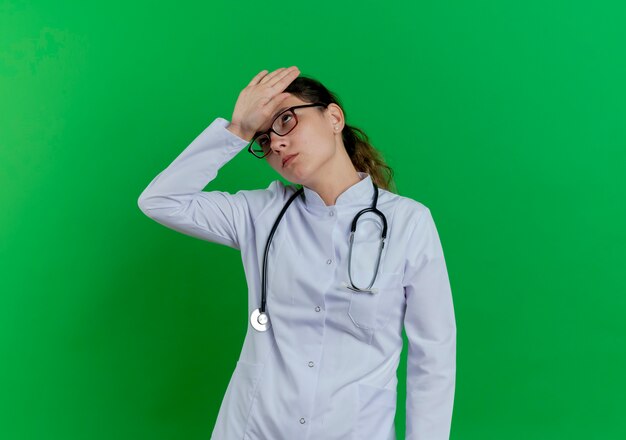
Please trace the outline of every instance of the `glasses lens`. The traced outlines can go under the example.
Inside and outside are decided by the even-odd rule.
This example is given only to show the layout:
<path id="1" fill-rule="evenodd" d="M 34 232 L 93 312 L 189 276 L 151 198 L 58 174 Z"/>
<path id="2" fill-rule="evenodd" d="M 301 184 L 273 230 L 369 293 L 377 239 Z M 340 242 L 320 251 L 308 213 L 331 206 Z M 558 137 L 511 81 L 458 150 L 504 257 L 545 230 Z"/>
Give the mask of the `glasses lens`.
<path id="1" fill-rule="evenodd" d="M 264 134 L 254 139 L 251 149 L 254 155 L 258 157 L 263 157 L 268 154 L 269 154 L 270 150 L 270 139 L 268 135 Z"/>
<path id="2" fill-rule="evenodd" d="M 286 134 L 293 129 L 297 122 L 296 118 L 292 110 L 288 110 L 278 116 L 276 120 L 274 121 L 273 128 L 278 134 L 282 135 Z"/>

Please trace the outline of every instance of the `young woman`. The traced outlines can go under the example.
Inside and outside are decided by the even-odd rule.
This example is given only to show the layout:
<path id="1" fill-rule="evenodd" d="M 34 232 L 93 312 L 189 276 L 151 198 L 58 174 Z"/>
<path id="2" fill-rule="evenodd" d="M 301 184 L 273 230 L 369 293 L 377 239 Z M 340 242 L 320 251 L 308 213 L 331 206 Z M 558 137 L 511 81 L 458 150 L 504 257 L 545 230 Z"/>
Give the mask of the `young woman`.
<path id="1" fill-rule="evenodd" d="M 157 222 L 188 235 L 241 250 L 248 287 L 248 328 L 244 345 L 224 397 L 211 438 L 215 440 L 349 439 L 395 440 L 394 420 L 397 396 L 397 371 L 405 331 L 409 342 L 406 399 L 406 439 L 441 440 L 449 438 L 455 386 L 456 327 L 451 291 L 443 252 L 430 209 L 419 202 L 391 192 L 385 176 L 390 170 L 360 130 L 347 124 L 344 111 L 336 96 L 314 79 L 300 76 L 296 66 L 258 73 L 240 93 L 230 122 L 218 116 L 142 193 L 137 203 L 143 212 Z M 241 190 L 235 193 L 202 190 L 221 168 L 245 147 L 257 158 L 262 159 L 294 186 L 275 180 L 265 189 Z"/>

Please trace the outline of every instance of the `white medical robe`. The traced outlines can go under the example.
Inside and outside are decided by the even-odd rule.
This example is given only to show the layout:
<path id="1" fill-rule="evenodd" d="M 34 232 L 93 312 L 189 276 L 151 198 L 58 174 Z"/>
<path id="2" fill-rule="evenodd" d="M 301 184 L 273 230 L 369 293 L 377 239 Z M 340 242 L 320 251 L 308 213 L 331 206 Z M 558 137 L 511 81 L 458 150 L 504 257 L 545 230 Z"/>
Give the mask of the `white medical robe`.
<path id="1" fill-rule="evenodd" d="M 290 206 L 277 227 L 269 252 L 266 310 L 272 326 L 263 333 L 252 328 L 249 316 L 261 303 L 262 262 L 269 233 L 282 207 L 298 187 L 275 180 L 265 189 L 241 190 L 233 194 L 221 191 L 202 191 L 219 170 L 249 143 L 227 130 L 228 120 L 218 117 L 165 169 L 153 179 L 139 197 L 138 204 L 143 213 L 160 224 L 184 234 L 240 250 L 248 285 L 248 328 L 243 347 L 225 393 L 211 438 L 215 440 L 395 440 L 394 420 L 397 397 L 397 369 L 402 348 L 402 328 L 407 332 L 408 346 L 406 409 L 406 440 L 440 440 L 449 439 L 455 387 L 456 326 L 449 280 L 440 240 L 430 210 L 421 203 L 379 188 L 377 208 L 387 216 L 388 230 L 373 293 L 355 292 L 347 288 L 350 226 L 356 213 L 372 205 L 374 191 L 370 175 L 360 172 L 361 180 L 339 195 L 334 206 L 327 206 L 318 194 L 307 187 Z M 353 247 L 351 272 L 355 285 L 366 288 L 375 270 L 383 221 L 376 215 L 368 212 L 359 219 Z"/>

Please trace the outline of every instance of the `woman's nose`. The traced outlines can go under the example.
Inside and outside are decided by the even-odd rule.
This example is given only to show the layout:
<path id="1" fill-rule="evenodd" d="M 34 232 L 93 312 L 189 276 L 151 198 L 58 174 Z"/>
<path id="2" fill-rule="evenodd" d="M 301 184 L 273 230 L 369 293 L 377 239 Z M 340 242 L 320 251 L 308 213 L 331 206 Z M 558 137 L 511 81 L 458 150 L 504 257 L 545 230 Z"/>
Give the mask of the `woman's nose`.
<path id="1" fill-rule="evenodd" d="M 281 149 L 285 148 L 286 144 L 286 136 L 280 136 L 272 132 L 271 134 L 270 132 L 270 148 L 276 152 L 277 152 Z"/>

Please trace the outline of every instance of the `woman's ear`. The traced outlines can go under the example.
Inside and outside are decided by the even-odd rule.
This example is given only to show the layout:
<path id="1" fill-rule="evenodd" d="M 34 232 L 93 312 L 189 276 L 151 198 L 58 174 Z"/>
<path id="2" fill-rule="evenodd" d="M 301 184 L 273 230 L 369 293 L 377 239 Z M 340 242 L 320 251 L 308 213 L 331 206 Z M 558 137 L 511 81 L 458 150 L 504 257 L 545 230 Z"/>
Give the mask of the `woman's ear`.
<path id="1" fill-rule="evenodd" d="M 328 105 L 328 112 L 332 126 L 335 131 L 342 131 L 344 124 L 344 115 L 342 110 L 336 103 L 332 103 Z"/>

